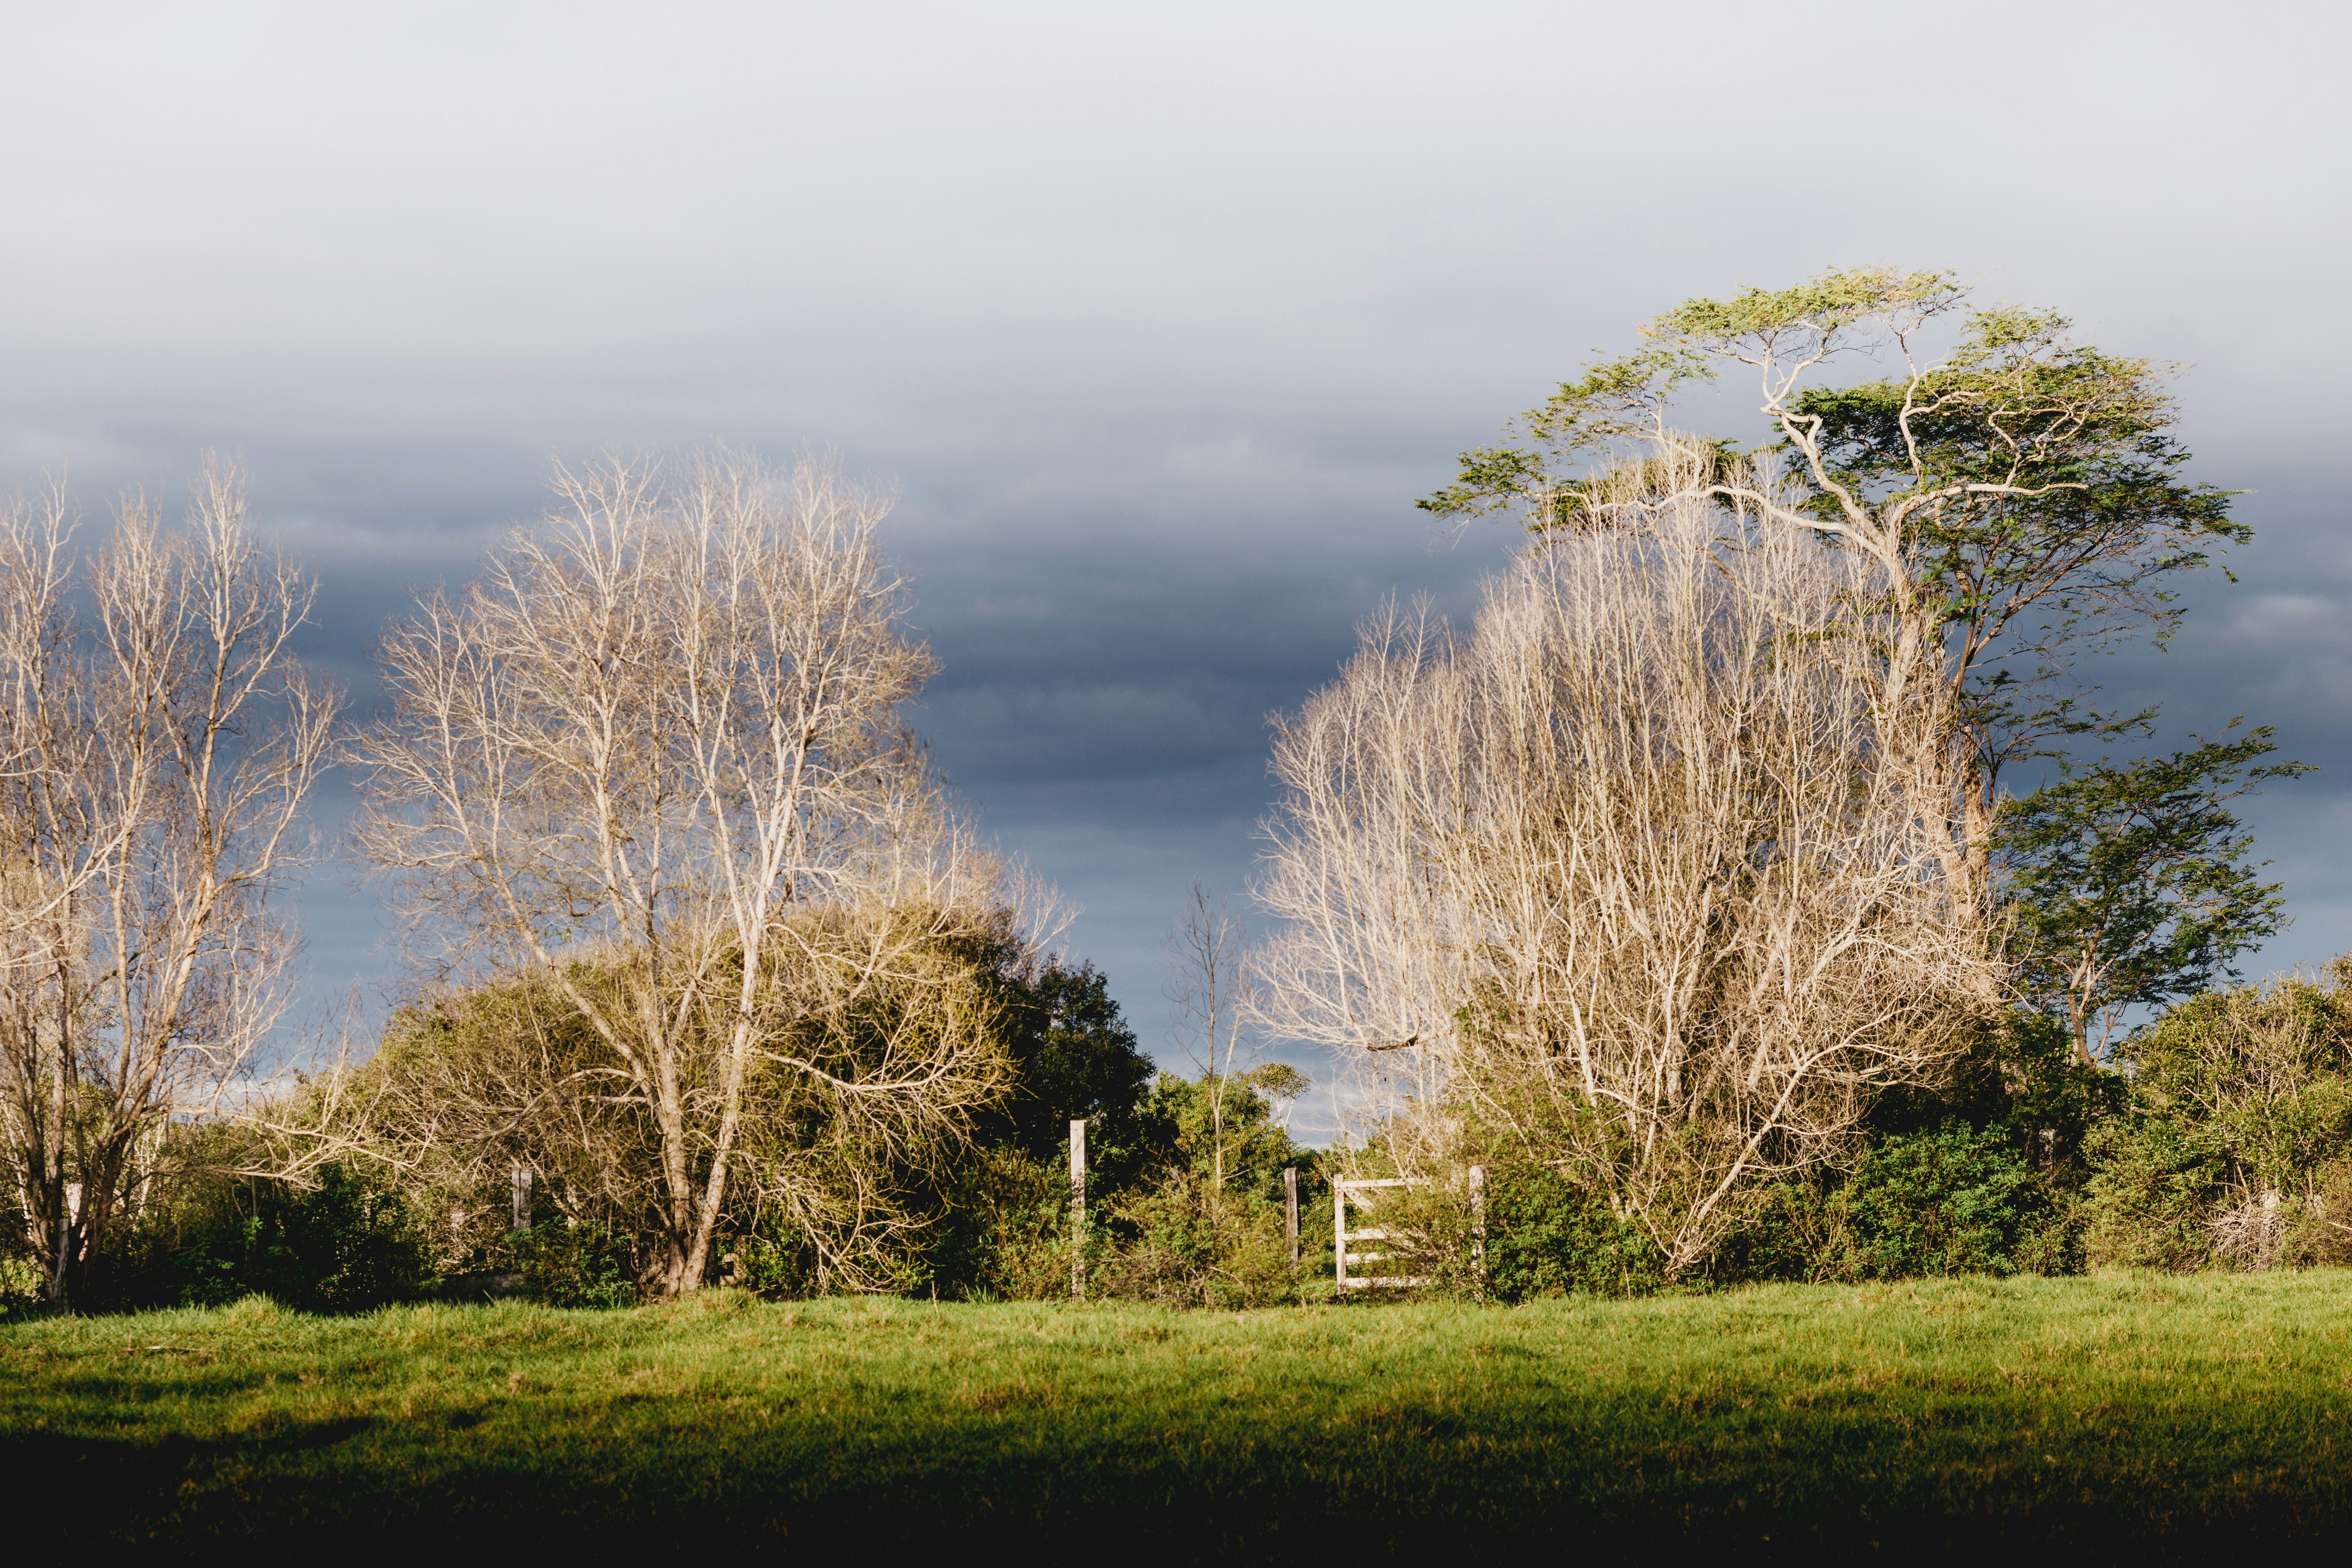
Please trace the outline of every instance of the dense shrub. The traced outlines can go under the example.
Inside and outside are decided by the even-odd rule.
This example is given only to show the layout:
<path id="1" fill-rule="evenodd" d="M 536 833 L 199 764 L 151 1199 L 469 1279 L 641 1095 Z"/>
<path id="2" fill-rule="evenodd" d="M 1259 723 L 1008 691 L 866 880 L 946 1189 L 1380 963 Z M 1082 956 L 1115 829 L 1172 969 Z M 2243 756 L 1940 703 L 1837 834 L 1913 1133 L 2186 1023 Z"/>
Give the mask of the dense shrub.
<path id="1" fill-rule="evenodd" d="M 1752 1280 L 1853 1281 L 1965 1274 L 2066 1273 L 2080 1269 L 2075 1205 L 2067 1190 L 2028 1157 L 2042 1142 L 2006 1124 L 1979 1129 L 1958 1122 L 1936 1129 L 1882 1135 L 1867 1144 L 1849 1169 L 1781 1185 L 1764 1196 L 1719 1258 L 1716 1278 L 1726 1284 Z"/>
<path id="2" fill-rule="evenodd" d="M 1637 1227 L 1617 1217 L 1601 1196 L 1549 1170 L 1501 1168 L 1489 1171 L 1486 1194 L 1486 1289 L 1496 1300 L 1514 1301 L 1573 1294 L 1623 1296 L 1647 1293 L 1664 1283 L 1664 1258 L 1654 1243 Z"/>
<path id="3" fill-rule="evenodd" d="M 2210 1224 L 2225 1193 L 2226 1163 L 2197 1131 L 2171 1118 L 2137 1114 L 2105 1124 L 2093 1135 L 2092 1154 L 2096 1169 L 2089 1192 L 2085 1251 L 2093 1265 L 2192 1270 L 2213 1261 Z"/>
<path id="4" fill-rule="evenodd" d="M 315 1186 L 257 1180 L 215 1180 L 183 1193 L 178 1210 L 135 1236 L 119 1287 L 121 1304 L 222 1305 L 258 1293 L 293 1309 L 324 1312 L 357 1311 L 415 1297 L 430 1288 L 435 1271 L 431 1247 L 410 1201 L 375 1169 L 331 1164 L 319 1171 Z"/>
<path id="5" fill-rule="evenodd" d="M 1955 1126 L 1936 1131 L 1885 1138 L 1868 1149 L 1834 1200 L 1845 1209 L 1843 1271 L 1855 1279 L 1885 1279 L 1969 1273 L 2011 1274 L 2052 1216 L 2050 1203 L 2005 1128 L 1987 1131 Z"/>
<path id="6" fill-rule="evenodd" d="M 1066 1147 L 1059 1158 L 1032 1155 L 1021 1148 L 1002 1145 L 972 1147 L 941 1175 L 937 1200 L 939 1219 L 920 1256 L 919 1289 L 947 1300 L 1026 1300 L 1067 1293 L 1069 1263 L 1068 1224 L 1070 1195 Z M 1098 1194 L 1103 1184 L 1090 1182 L 1090 1188 Z"/>
<path id="7" fill-rule="evenodd" d="M 553 1219 L 512 1235 L 510 1242 L 524 1296 L 549 1306 L 612 1308 L 636 1304 L 644 1295 L 638 1279 L 641 1270 L 630 1236 L 595 1221 L 583 1224 Z"/>
<path id="8" fill-rule="evenodd" d="M 2068 1208 L 2027 1154 L 2048 1144 L 2005 1123 L 1984 1128 L 1949 1121 L 1869 1136 L 1847 1161 L 1750 1194 L 1697 1281 L 1720 1285 L 1768 1280 L 1846 1280 L 2066 1268 Z M 1502 1301 L 1574 1294 L 1611 1297 L 1644 1294 L 1670 1282 L 1661 1246 L 1642 1226 L 1614 1211 L 1596 1184 L 1576 1182 L 1573 1172 L 1518 1159 L 1491 1138 L 1483 1160 L 1487 1169 L 1484 1279 L 1466 1264 L 1469 1215 L 1465 1194 L 1441 1181 L 1386 1205 L 1412 1216 L 1412 1273 L 1453 1293 L 1484 1292 Z"/>
<path id="9" fill-rule="evenodd" d="M 27 1249 L 0 1251 L 0 1321 L 7 1321 L 39 1310 L 45 1299 L 46 1277 L 38 1262 Z"/>
<path id="10" fill-rule="evenodd" d="M 1103 1206 L 1101 1243 L 1091 1251 L 1088 1293 L 1174 1307 L 1245 1308 L 1298 1300 L 1312 1278 L 1307 1265 L 1292 1266 L 1282 1208 L 1255 1194 L 1216 1187 L 1198 1172 L 1171 1167 L 1158 1183 L 1121 1195 Z"/>
<path id="11" fill-rule="evenodd" d="M 2299 1267 L 2352 1267 L 2352 1155 L 2331 1161 L 2314 1174 L 2308 1197 L 2284 1228 L 2277 1260 Z"/>
<path id="12" fill-rule="evenodd" d="M 1265 1083 L 1294 1090 L 1303 1082 L 1295 1073 L 1272 1072 L 1194 1080 L 1161 1073 L 1138 1108 L 1135 1123 L 1162 1140 L 1160 1168 L 1150 1177 L 1104 1192 L 1088 1178 L 1095 1219 L 1088 1237 L 1089 1293 L 1177 1306 L 1244 1307 L 1297 1299 L 1328 1268 L 1328 1249 L 1317 1246 L 1305 1249 L 1299 1266 L 1292 1266 L 1283 1205 L 1283 1169 L 1299 1170 L 1302 1228 L 1310 1236 L 1320 1181 L 1318 1155 L 1295 1144 L 1277 1119 Z"/>
<path id="13" fill-rule="evenodd" d="M 1129 1185 L 1165 1161 L 1172 1142 L 1163 1114 L 1147 1102 L 1155 1070 L 1108 993 L 1107 977 L 1089 964 L 1072 969 L 1056 963 L 1033 963 L 1008 951 L 982 964 L 997 1017 L 993 1031 L 1009 1067 L 1005 1093 L 971 1118 L 971 1137 L 982 1148 L 1014 1150 L 1033 1162 L 1066 1161 L 1069 1121 L 1087 1119 L 1089 1175 L 1108 1190 Z"/>
<path id="14" fill-rule="evenodd" d="M 2352 1220 L 2339 1172 L 2352 1153 L 2352 998 L 2346 994 L 2348 963 L 2340 958 L 2321 976 L 2301 974 L 2192 997 L 2132 1036 L 2121 1054 L 2132 1078 L 2129 1108 L 2094 1134 L 2087 1251 L 2092 1263 L 2168 1268 L 2260 1268 L 2334 1254 L 2334 1225 Z"/>

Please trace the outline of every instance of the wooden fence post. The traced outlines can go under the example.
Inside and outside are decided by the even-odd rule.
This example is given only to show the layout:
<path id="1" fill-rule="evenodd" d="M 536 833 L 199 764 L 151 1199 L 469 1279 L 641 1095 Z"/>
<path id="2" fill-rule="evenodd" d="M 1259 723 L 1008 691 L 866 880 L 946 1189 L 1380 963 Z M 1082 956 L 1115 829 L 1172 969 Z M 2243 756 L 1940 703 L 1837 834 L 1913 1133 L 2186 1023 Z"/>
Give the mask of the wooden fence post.
<path id="1" fill-rule="evenodd" d="M 1468 1172 L 1473 1223 L 1473 1261 L 1478 1298 L 1484 1300 L 1486 1279 L 1486 1174 L 1483 1165 L 1473 1165 Z"/>
<path id="2" fill-rule="evenodd" d="M 1290 1262 L 1295 1267 L 1299 1263 L 1301 1252 L 1297 1181 L 1297 1171 L 1295 1166 L 1285 1168 L 1284 1174 L 1286 1237 L 1289 1247 Z"/>
<path id="3" fill-rule="evenodd" d="M 533 1173 L 530 1168 L 517 1163 L 511 1170 L 512 1199 L 512 1229 L 517 1232 L 530 1229 L 531 1222 Z"/>
<path id="4" fill-rule="evenodd" d="M 1085 1296 L 1086 1184 L 1086 1121 L 1072 1120 L 1069 1128 L 1071 1244 L 1071 1295 L 1075 1300 Z"/>
<path id="5" fill-rule="evenodd" d="M 1335 1287 L 1340 1298 L 1345 1299 L 1348 1286 L 1347 1265 L 1347 1246 L 1346 1183 L 1335 1177 L 1332 1184 L 1334 1209 Z"/>

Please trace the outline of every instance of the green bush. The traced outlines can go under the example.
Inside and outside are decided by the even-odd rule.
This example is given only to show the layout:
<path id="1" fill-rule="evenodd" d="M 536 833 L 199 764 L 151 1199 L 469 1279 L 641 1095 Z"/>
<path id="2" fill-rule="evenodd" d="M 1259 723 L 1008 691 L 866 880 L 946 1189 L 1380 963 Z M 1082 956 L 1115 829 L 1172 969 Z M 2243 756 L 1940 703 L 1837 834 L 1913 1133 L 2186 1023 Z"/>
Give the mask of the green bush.
<path id="1" fill-rule="evenodd" d="M 0 1323 L 37 1312 L 45 1301 L 47 1279 L 38 1260 L 27 1251 L 0 1250 Z"/>
<path id="2" fill-rule="evenodd" d="M 2338 958 L 2321 977 L 2303 974 L 2194 996 L 2132 1035 L 2121 1053 L 2132 1084 L 2129 1110 L 2094 1134 L 2086 1252 L 2093 1263 L 2185 1270 L 2213 1267 L 2262 1268 L 2333 1257 L 2336 1225 L 2352 1220 L 2339 1173 L 2352 1157 L 2352 1001 L 2345 988 L 2352 965 Z"/>
<path id="3" fill-rule="evenodd" d="M 614 1308 L 634 1305 L 643 1299 L 631 1237 L 603 1224 L 551 1220 L 514 1234 L 511 1244 L 525 1298 L 546 1305 L 571 1308 Z"/>
<path id="4" fill-rule="evenodd" d="M 1664 1282 L 1663 1258 L 1654 1242 L 1636 1226 L 1618 1218 L 1601 1197 L 1551 1170 L 1499 1168 L 1489 1170 L 1486 1202 L 1486 1289 L 1495 1300 L 1516 1301 L 1575 1294 L 1616 1297 L 1646 1294 Z"/>
<path id="5" fill-rule="evenodd" d="M 1982 1129 L 1958 1124 L 1882 1136 L 1867 1145 L 1852 1169 L 1780 1184 L 1759 1195 L 1719 1258 L 1714 1278 L 1725 1283 L 1769 1280 L 1832 1282 L 1973 1274 L 2065 1273 L 2080 1269 L 2074 1205 L 2036 1172 L 2021 1149 L 2019 1131 L 2004 1124 Z"/>
<path id="6" fill-rule="evenodd" d="M 1857 1279 L 1890 1279 L 1974 1273 L 2006 1275 L 2019 1271 L 2019 1258 L 2046 1227 L 2051 1205 L 2004 1129 L 1955 1128 L 1884 1139 L 1867 1150 L 1840 1196 L 1845 1206 L 1848 1273 Z"/>
<path id="7" fill-rule="evenodd" d="M 1174 1166 L 1158 1183 L 1105 1204 L 1089 1258 L 1088 1293 L 1178 1307 L 1247 1308 L 1298 1300 L 1310 1289 L 1307 1267 L 1291 1265 L 1282 1207 L 1253 1194 L 1218 1188 L 1196 1173 Z"/>
<path id="8" fill-rule="evenodd" d="M 2197 1129 L 2169 1118 L 2137 1116 L 2106 1125 L 2094 1133 L 2090 1147 L 2096 1171 L 2089 1191 L 2086 1254 L 2094 1265 L 2187 1271 L 2203 1268 L 2213 1260 L 2209 1221 L 2223 1194 L 2227 1171 L 2226 1157 Z"/>
<path id="9" fill-rule="evenodd" d="M 320 1170 L 317 1186 L 307 1189 L 278 1182 L 236 1180 L 193 1194 L 176 1221 L 152 1229 L 131 1252 L 146 1264 L 127 1285 L 125 1295 L 186 1305 L 222 1306 L 257 1293 L 299 1310 L 349 1313 L 415 1298 L 428 1289 L 433 1274 L 430 1247 L 409 1201 L 373 1169 L 331 1164 Z"/>
<path id="10" fill-rule="evenodd" d="M 1016 1147 L 1001 1145 L 971 1151 L 944 1190 L 951 1205 L 925 1258 L 930 1271 L 928 1283 L 946 1299 L 1034 1300 L 1068 1293 L 1070 1193 L 1067 1158 L 1035 1157 Z M 1097 1194 L 1108 1184 L 1089 1181 Z"/>
<path id="11" fill-rule="evenodd" d="M 2296 1267 L 2352 1267 L 2352 1156 L 2331 1161 L 2313 1175 L 2310 1193 L 2291 1215 L 2282 1241 L 2280 1260 Z"/>

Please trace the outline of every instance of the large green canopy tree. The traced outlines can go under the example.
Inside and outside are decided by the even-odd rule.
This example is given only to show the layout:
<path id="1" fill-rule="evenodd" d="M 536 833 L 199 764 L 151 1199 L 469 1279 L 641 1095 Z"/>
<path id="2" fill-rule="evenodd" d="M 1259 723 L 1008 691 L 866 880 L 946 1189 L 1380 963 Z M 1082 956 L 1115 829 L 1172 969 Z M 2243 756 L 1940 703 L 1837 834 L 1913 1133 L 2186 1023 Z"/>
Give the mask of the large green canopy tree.
<path id="1" fill-rule="evenodd" d="M 1948 687 L 1955 741 L 1967 752 L 1950 825 L 1954 892 L 1986 898 L 2000 769 L 2072 735 L 2116 729 L 2146 716 L 2100 714 L 2070 670 L 2077 658 L 2137 632 L 2164 640 L 2181 614 L 2170 584 L 2250 531 L 2230 517 L 2227 493 L 2187 479 L 2170 365 L 2106 353 L 2073 339 L 2068 320 L 2050 310 L 1969 307 L 1967 289 L 1948 272 L 1834 270 L 1792 288 L 1688 300 L 1642 327 L 1644 348 L 1598 365 L 1515 421 L 1507 442 L 1462 454 L 1458 479 L 1419 504 L 1449 518 L 1517 509 L 1539 535 L 1610 526 L 1609 472 L 1646 460 L 1673 437 L 1669 414 L 1679 394 L 1730 371 L 1750 378 L 1781 483 L 1759 485 L 1751 464 L 1720 463 L 1711 477 L 1712 494 L 1765 526 L 1807 527 L 1875 558 L 1894 584 L 1895 668 L 1916 668 Z M 1841 363 L 1864 367 L 1863 378 L 1837 385 L 1827 379 Z M 1727 459 L 1746 443 L 1717 441 Z"/>

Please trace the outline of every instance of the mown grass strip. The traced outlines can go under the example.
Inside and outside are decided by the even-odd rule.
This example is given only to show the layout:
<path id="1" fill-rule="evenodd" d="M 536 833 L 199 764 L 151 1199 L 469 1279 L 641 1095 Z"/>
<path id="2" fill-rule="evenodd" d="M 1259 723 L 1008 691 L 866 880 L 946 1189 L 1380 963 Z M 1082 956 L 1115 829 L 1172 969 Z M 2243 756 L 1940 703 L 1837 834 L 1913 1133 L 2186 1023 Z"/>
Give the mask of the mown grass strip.
<path id="1" fill-rule="evenodd" d="M 1559 1301 L 1509 1310 L 1396 1303 L 1216 1315 L 1061 1305 L 942 1306 L 875 1300 L 770 1305 L 730 1295 L 630 1312 L 420 1306 L 348 1320 L 307 1318 L 253 1301 L 230 1310 L 24 1323 L 0 1330 L 0 1450 L 18 1483 L 102 1489 L 107 1509 L 72 1525 L 77 1540 L 292 1539 L 330 1526 L 419 1541 L 929 1541 L 984 1530 L 1059 1538 L 1107 1530 L 1147 1557 L 1267 1556 L 1348 1542 L 1369 1552 L 1483 1538 L 1597 1542 L 1669 1537 L 1850 1549 L 2056 1539 L 2109 1552 L 2226 1534 L 2312 1538 L 2352 1518 L 2344 1435 L 2352 1408 L 2352 1275 L 2324 1271 L 2273 1277 L 1926 1282 L 1874 1288 L 1774 1288 L 1631 1302 Z"/>

